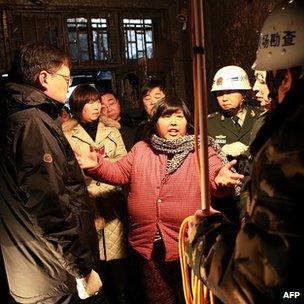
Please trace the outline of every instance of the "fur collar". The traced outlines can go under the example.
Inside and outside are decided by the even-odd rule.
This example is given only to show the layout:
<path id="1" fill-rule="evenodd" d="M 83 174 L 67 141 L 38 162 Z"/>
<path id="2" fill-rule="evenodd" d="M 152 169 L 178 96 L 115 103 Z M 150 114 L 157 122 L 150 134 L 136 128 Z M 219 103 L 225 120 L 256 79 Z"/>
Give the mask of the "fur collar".
<path id="1" fill-rule="evenodd" d="M 99 120 L 104 126 L 109 127 L 114 127 L 118 129 L 122 128 L 121 127 L 119 123 L 119 122 L 116 121 L 103 115 L 100 115 Z M 79 124 L 78 120 L 74 118 L 69 119 L 69 120 L 62 124 L 62 128 L 63 132 L 69 132 Z"/>

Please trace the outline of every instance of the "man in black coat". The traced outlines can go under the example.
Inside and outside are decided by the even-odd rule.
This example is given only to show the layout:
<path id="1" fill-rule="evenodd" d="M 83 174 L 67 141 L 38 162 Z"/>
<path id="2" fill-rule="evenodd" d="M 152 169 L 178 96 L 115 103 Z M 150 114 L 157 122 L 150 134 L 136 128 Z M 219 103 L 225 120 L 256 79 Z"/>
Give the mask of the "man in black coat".
<path id="1" fill-rule="evenodd" d="M 134 126 L 134 123 L 130 117 L 127 114 L 123 113 L 122 114 L 120 102 L 117 95 L 114 91 L 110 90 L 106 90 L 101 92 L 101 113 L 107 117 L 117 122 L 119 130 L 121 134 L 125 147 L 127 151 L 130 151 L 134 144 L 136 130 Z"/>
<path id="2" fill-rule="evenodd" d="M 86 298 L 98 292 L 101 286 L 101 282 L 97 273 L 93 270 L 98 257 L 98 243 L 88 196 L 82 173 L 73 152 L 62 131 L 59 122 L 59 113 L 64 103 L 71 80 L 70 73 L 70 58 L 56 47 L 42 44 L 27 44 L 17 51 L 12 65 L 11 76 L 12 82 L 5 87 L 1 95 L 0 106 L 0 184 L 1 191 L 0 200 L 0 220 L 1 248 L 11 295 L 18 303 L 78 303 L 79 299 L 76 294 L 77 290 L 79 297 Z"/>

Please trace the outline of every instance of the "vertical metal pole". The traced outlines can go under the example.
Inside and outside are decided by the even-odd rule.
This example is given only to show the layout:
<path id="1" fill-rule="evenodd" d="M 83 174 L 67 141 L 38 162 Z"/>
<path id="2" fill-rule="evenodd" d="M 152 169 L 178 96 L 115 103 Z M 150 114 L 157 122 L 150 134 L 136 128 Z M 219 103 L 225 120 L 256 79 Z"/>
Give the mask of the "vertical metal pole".
<path id="1" fill-rule="evenodd" d="M 196 135 L 199 135 L 200 139 L 200 146 L 198 160 L 199 158 L 199 164 L 201 192 L 201 208 L 208 211 L 210 208 L 209 174 L 208 161 L 208 150 L 207 115 L 207 94 L 205 58 L 204 36 L 203 0 L 192 0 L 191 4 L 192 12 L 192 20 L 193 32 L 192 36 L 193 40 L 193 48 L 194 52 L 193 57 L 193 69 L 195 116 L 195 129 L 197 130 Z"/>

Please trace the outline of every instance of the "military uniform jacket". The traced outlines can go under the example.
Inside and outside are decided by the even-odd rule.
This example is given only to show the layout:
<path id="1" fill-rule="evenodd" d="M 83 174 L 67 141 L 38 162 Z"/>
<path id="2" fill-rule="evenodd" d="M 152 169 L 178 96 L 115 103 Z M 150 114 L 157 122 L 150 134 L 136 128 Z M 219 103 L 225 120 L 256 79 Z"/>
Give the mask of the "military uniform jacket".
<path id="1" fill-rule="evenodd" d="M 261 112 L 260 108 L 248 106 L 246 106 L 247 112 L 242 126 L 239 130 L 230 117 L 226 117 L 219 112 L 211 113 L 213 114 L 208 115 L 208 122 L 207 120 L 208 128 L 208 134 L 215 139 L 215 140 L 221 147 L 226 144 L 230 144 L 236 142 L 240 142 L 248 146 L 250 140 L 250 136 L 253 124 Z"/>
<path id="2" fill-rule="evenodd" d="M 254 158 L 251 185 L 247 205 L 247 216 L 241 229 L 237 231 L 229 221 L 220 213 L 214 214 L 203 218 L 190 235 L 187 250 L 190 264 L 195 272 L 224 303 L 234 304 L 253 303 L 282 303 L 284 292 L 293 291 L 303 291 L 303 280 L 297 279 L 303 275 L 304 255 L 303 193 L 304 185 L 304 106 L 300 106 L 290 113 L 286 113 L 289 109 L 288 105 L 280 115 L 276 115 L 280 104 L 271 117 L 276 119 L 277 123 L 270 136 L 266 137 Z M 263 126 L 261 132 L 267 131 L 273 124 L 270 118 Z M 303 293 L 301 300 L 294 303 L 303 303 Z"/>

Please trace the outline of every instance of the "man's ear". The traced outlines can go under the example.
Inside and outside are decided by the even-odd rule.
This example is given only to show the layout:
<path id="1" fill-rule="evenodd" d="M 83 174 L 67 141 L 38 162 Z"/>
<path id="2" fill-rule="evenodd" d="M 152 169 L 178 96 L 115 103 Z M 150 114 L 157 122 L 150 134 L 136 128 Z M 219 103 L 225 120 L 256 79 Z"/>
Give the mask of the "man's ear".
<path id="1" fill-rule="evenodd" d="M 286 94 L 290 89 L 292 85 L 293 81 L 293 74 L 292 74 L 290 69 L 288 68 L 286 71 L 285 76 L 280 87 L 282 87 L 282 92 Z"/>
<path id="2" fill-rule="evenodd" d="M 47 90 L 49 83 L 48 75 L 49 77 L 49 75 L 47 71 L 41 71 L 38 76 L 36 81 L 38 86 L 39 86 L 39 88 L 43 91 Z"/>
<path id="3" fill-rule="evenodd" d="M 282 101 L 287 93 L 291 88 L 293 83 L 293 74 L 292 74 L 290 69 L 289 68 L 285 70 L 287 71 L 286 72 L 284 78 L 280 86 L 279 85 L 278 93 L 278 97 L 279 103 L 282 102 Z"/>

